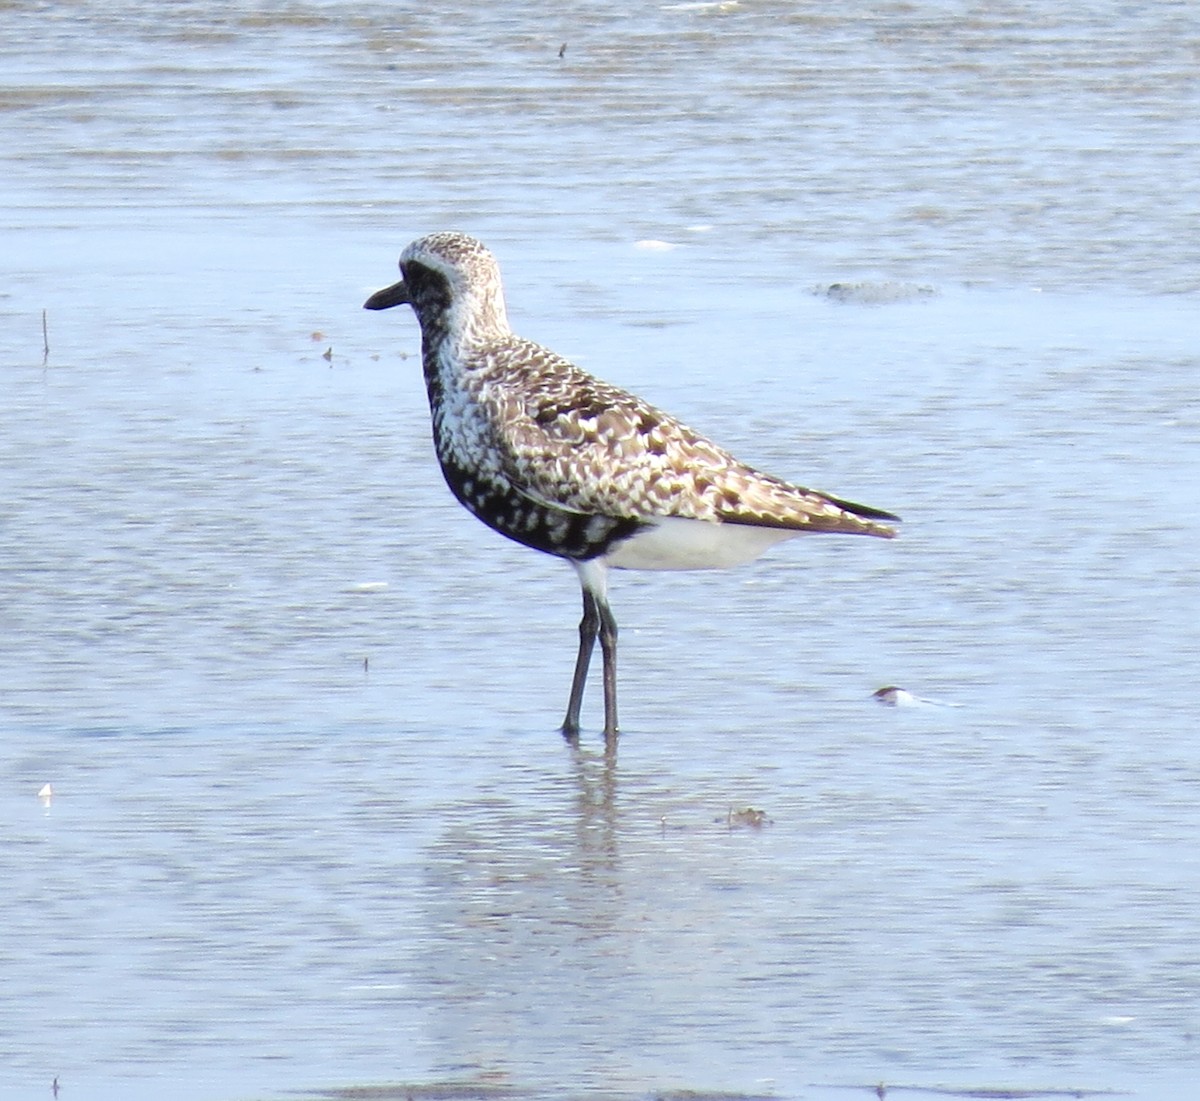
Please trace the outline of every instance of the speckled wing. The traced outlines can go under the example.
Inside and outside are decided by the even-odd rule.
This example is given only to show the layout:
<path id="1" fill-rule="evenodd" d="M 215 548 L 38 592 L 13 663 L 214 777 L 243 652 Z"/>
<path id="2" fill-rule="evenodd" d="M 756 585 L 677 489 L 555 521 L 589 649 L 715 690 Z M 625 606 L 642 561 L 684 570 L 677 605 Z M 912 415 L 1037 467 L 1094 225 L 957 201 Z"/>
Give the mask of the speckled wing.
<path id="1" fill-rule="evenodd" d="M 893 536 L 893 528 L 876 521 L 898 519 L 887 513 L 838 500 L 758 472 L 686 426 L 625 391 L 590 376 L 565 359 L 535 344 L 514 338 L 503 347 L 491 350 L 489 378 L 477 395 L 496 427 L 496 444 L 505 476 L 522 492 L 544 504 L 578 513 L 648 521 L 664 516 L 788 529 Z"/>

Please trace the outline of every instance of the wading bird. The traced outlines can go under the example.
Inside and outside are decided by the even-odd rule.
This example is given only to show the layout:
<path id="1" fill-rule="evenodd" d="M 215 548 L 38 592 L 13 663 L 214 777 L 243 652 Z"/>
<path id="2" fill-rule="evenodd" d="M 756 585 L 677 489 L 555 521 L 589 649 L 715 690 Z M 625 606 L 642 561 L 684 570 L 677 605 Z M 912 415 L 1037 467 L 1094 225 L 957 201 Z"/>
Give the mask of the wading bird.
<path id="1" fill-rule="evenodd" d="M 597 379 L 554 352 L 514 334 L 508 324 L 498 263 L 484 244 L 460 232 L 440 232 L 413 241 L 400 256 L 401 281 L 370 296 L 364 307 L 376 311 L 407 303 L 414 309 L 422 332 L 422 355 L 436 451 L 446 481 L 458 501 L 488 526 L 523 545 L 569 560 L 579 574 L 583 603 L 579 645 L 562 733 L 571 741 L 577 740 L 585 681 L 597 637 L 602 651 L 606 742 L 617 738 L 617 625 L 607 599 L 607 569 L 675 570 L 728 567 L 753 559 L 777 542 L 808 533 L 837 533 L 892 537 L 895 515 L 794 485 L 751 468 L 696 432 L 632 394 Z"/>

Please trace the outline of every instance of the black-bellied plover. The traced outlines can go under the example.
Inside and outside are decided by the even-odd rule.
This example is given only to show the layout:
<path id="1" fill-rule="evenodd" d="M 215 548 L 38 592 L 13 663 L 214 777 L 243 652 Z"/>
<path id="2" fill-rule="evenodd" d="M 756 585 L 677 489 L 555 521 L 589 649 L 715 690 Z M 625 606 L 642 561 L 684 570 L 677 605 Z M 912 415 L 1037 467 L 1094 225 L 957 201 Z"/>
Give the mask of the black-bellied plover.
<path id="1" fill-rule="evenodd" d="M 796 486 L 751 468 L 701 435 L 633 395 L 597 379 L 550 350 L 515 335 L 508 324 L 499 267 L 491 252 L 476 239 L 458 232 L 440 232 L 413 241 L 400 256 L 401 281 L 370 296 L 364 307 L 377 311 L 408 302 L 421 326 L 424 375 L 431 408 L 434 443 L 445 479 L 459 502 L 488 526 L 522 544 L 569 560 L 580 577 L 583 602 L 580 641 L 562 733 L 576 741 L 585 682 L 596 638 L 602 649 L 606 741 L 612 743 L 618 732 L 616 672 L 617 625 L 606 596 L 608 567 L 653 570 L 700 569 L 732 566 L 753 559 L 777 542 L 805 533 L 828 532 L 893 537 L 892 514 Z"/>

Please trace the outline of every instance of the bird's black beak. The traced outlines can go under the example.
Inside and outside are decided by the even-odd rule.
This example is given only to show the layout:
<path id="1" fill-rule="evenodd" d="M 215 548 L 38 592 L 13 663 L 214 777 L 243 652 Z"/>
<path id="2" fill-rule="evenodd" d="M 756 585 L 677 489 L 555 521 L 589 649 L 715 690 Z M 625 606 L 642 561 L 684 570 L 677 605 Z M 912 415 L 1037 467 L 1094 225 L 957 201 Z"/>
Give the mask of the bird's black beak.
<path id="1" fill-rule="evenodd" d="M 372 294 L 364 304 L 364 309 L 375 310 L 383 310 L 399 305 L 411 302 L 407 287 L 403 280 Z"/>

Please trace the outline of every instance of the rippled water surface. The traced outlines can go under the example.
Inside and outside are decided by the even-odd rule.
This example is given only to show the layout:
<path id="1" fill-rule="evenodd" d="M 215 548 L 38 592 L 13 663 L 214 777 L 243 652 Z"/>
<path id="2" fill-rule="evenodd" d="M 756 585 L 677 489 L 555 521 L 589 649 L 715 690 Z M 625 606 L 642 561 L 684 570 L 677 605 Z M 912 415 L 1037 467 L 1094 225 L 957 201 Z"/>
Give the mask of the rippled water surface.
<path id="1" fill-rule="evenodd" d="M 0 6 L 0 1097 L 86 1099 L 240 1101 L 354 1087 L 377 1096 L 651 1097 L 682 1091 L 828 1100 L 914 1090 L 1107 1090 L 1184 1101 L 1200 1074 L 1200 757 L 1197 737 L 1200 161 L 1196 132 L 1200 16 L 1180 3 L 586 4 L 115 3 Z M 604 756 L 596 697 L 577 753 L 556 734 L 573 658 L 579 591 L 570 569 L 494 537 L 450 500 L 433 461 L 412 316 L 361 311 L 409 238 L 442 227 L 476 232 L 500 255 L 516 328 L 671 410 L 760 467 L 905 516 L 902 539 L 795 542 L 725 574 L 614 575 L 611 598 L 622 627 L 623 736 L 618 759 Z M 870 693 L 890 683 L 937 703 L 887 710 Z"/>

